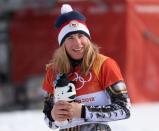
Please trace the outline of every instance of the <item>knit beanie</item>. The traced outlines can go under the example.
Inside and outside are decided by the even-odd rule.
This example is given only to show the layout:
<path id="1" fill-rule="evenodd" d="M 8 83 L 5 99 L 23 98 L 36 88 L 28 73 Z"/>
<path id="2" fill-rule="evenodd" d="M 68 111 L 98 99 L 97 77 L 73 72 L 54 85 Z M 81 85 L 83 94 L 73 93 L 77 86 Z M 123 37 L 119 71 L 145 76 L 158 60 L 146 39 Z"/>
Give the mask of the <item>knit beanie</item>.
<path id="1" fill-rule="evenodd" d="M 58 33 L 58 42 L 60 46 L 62 45 L 66 38 L 72 34 L 77 33 L 81 33 L 85 35 L 86 37 L 90 38 L 90 34 L 86 24 L 86 20 L 85 16 L 80 13 L 81 12 L 76 11 L 75 12 L 69 4 L 63 4 L 61 8 L 61 14 L 57 19 L 56 23 L 55 24 L 56 29 L 57 27 Z"/>

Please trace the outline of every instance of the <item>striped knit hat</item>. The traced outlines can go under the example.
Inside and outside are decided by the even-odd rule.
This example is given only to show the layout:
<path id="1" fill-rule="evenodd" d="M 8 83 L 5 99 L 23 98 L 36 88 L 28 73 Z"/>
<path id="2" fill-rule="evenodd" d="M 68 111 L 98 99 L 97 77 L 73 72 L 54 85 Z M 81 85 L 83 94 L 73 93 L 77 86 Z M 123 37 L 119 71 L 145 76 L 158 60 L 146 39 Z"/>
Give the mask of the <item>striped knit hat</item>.
<path id="1" fill-rule="evenodd" d="M 69 4 L 63 4 L 61 8 L 61 14 L 58 18 L 55 24 L 55 26 L 58 30 L 58 41 L 59 45 L 62 45 L 65 39 L 72 34 L 77 33 L 81 33 L 88 37 L 90 40 L 90 34 L 85 22 L 86 20 L 86 19 L 80 12 L 76 11 L 75 12 Z"/>

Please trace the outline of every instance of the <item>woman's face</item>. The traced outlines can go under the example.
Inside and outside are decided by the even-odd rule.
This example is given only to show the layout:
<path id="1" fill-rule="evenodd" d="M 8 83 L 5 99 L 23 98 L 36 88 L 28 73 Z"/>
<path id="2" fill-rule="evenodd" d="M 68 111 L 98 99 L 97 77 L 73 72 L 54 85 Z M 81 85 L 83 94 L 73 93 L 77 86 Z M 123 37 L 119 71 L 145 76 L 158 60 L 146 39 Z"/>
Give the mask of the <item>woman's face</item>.
<path id="1" fill-rule="evenodd" d="M 67 52 L 69 56 L 73 59 L 78 60 L 83 58 L 85 50 L 85 47 L 89 44 L 89 40 L 85 35 L 80 33 L 75 33 L 77 34 L 73 34 L 66 38 L 64 42 L 64 45 Z"/>

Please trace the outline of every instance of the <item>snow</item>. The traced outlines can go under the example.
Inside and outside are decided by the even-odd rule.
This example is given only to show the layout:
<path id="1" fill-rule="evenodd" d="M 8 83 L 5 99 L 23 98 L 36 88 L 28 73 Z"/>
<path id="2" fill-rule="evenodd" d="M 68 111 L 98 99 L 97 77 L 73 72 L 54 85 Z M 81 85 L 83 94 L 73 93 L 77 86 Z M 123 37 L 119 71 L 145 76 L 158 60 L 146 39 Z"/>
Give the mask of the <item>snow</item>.
<path id="1" fill-rule="evenodd" d="M 131 116 L 129 119 L 112 122 L 109 123 L 112 129 L 112 131 L 159 131 L 159 103 L 155 103 L 151 104 L 143 104 L 133 105 L 131 111 Z M 43 119 L 44 116 L 43 115 L 42 110 L 30 110 L 26 111 L 19 111 L 0 113 L 0 131 L 52 131 L 46 125 Z"/>

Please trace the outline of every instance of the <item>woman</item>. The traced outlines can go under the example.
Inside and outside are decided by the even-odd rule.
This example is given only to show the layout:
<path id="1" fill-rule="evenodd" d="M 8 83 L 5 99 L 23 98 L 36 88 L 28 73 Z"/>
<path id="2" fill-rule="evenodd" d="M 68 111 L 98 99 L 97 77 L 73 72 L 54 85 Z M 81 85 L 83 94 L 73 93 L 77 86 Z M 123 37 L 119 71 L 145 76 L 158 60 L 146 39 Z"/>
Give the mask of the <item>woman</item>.
<path id="1" fill-rule="evenodd" d="M 72 10 L 70 5 L 64 4 L 61 9 L 61 14 L 58 18 L 55 26 L 59 31 L 58 38 L 58 42 L 60 46 L 55 52 L 51 61 L 47 66 L 47 72 L 44 81 L 43 88 L 47 93 L 45 100 L 44 110 L 43 111 L 45 115 L 45 120 L 49 127 L 56 130 L 59 126 L 61 131 L 67 130 L 86 131 L 111 131 L 110 127 L 108 126 L 108 122 L 123 119 L 129 118 L 130 114 L 130 104 L 128 95 L 126 87 L 122 76 L 119 68 L 116 62 L 112 59 L 99 53 L 97 46 L 91 42 L 90 34 L 85 22 L 85 17 L 80 13 L 76 11 Z M 63 73 L 67 74 L 68 80 L 73 81 L 76 89 L 76 94 L 75 101 L 70 102 L 63 100 L 55 101 L 55 89 L 57 82 L 58 76 Z M 65 125 L 60 126 L 56 124 L 56 121 L 62 122 L 67 121 L 69 122 Z"/>

